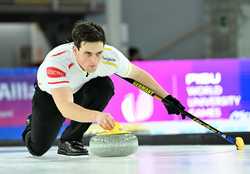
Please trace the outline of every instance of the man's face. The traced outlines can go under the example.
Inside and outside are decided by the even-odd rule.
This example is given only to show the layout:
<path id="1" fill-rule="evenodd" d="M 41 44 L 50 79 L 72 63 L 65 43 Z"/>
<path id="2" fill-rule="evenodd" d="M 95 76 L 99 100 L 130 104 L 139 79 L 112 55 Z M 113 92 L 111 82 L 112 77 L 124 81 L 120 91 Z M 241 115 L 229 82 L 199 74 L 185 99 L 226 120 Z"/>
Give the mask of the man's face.
<path id="1" fill-rule="evenodd" d="M 102 54 L 104 46 L 103 42 L 99 41 L 101 42 L 81 42 L 80 48 L 78 50 L 78 48 L 74 46 L 73 51 L 74 49 L 74 55 L 75 53 L 77 63 L 83 68 L 83 70 L 88 72 L 91 73 L 95 71 L 96 71 L 98 65 L 102 57 Z"/>

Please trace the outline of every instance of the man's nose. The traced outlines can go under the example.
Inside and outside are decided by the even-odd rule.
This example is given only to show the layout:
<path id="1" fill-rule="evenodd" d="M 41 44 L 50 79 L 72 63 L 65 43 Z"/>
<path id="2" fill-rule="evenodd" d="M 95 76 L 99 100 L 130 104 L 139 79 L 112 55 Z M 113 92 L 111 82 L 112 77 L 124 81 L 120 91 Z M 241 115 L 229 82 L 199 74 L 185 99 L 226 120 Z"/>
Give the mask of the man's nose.
<path id="1" fill-rule="evenodd" d="M 97 64 L 99 60 L 99 57 L 95 55 L 93 55 L 91 61 L 92 63 Z"/>

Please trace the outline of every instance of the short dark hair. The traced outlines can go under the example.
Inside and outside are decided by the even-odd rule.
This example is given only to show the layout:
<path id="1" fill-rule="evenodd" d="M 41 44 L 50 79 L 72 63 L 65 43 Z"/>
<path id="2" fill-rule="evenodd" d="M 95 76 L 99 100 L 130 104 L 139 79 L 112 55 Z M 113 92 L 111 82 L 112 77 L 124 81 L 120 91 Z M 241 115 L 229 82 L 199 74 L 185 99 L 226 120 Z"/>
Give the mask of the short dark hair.
<path id="1" fill-rule="evenodd" d="M 74 26 L 74 27 L 72 31 L 72 38 L 75 46 L 79 49 L 82 41 L 89 42 L 96 42 L 100 41 L 103 42 L 104 45 L 106 41 L 104 31 L 101 26 L 92 22 L 82 21 L 78 21 Z"/>

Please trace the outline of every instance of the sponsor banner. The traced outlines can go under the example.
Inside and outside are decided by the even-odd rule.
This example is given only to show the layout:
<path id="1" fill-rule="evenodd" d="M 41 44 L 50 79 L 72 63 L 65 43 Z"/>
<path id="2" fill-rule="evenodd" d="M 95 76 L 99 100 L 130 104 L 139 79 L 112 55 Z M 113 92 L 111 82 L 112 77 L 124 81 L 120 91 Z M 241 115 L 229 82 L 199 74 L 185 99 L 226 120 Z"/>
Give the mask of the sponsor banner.
<path id="1" fill-rule="evenodd" d="M 31 100 L 34 93 L 34 84 L 36 77 L 36 69 L 32 68 L 23 68 L 11 69 L 8 68 L 4 69 L 0 69 L 0 127 L 7 127 L 20 126 L 24 124 L 26 116 L 31 113 Z"/>
<path id="2" fill-rule="evenodd" d="M 206 121 L 221 120 L 243 120 L 241 121 L 249 120 L 250 124 L 250 94 L 249 90 L 250 84 L 250 60 L 244 59 L 210 59 L 206 60 L 202 60 L 156 61 L 141 61 L 133 62 L 137 65 L 148 71 L 167 91 L 178 98 L 184 105 L 189 112 Z M 105 111 L 112 113 L 117 120 L 125 123 L 152 122 L 177 121 L 182 119 L 178 116 L 174 115 L 168 115 L 162 103 L 136 88 L 132 85 L 116 76 L 113 76 L 112 79 L 115 85 L 115 94 Z M 247 131 L 244 129 L 239 124 L 238 131 Z"/>

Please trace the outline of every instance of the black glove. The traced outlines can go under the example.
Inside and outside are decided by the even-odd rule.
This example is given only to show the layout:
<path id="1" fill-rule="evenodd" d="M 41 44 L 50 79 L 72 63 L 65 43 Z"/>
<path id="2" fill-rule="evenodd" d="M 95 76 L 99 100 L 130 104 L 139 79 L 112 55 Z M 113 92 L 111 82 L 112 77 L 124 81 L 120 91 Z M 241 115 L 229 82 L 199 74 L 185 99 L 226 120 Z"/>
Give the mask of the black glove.
<path id="1" fill-rule="evenodd" d="M 185 108 L 177 99 L 170 95 L 166 96 L 162 101 L 164 104 L 164 105 L 168 112 L 168 114 L 174 114 L 179 115 L 182 113 L 179 111 L 184 110 L 185 110 Z M 182 115 L 182 119 L 185 119 L 185 115 L 183 113 Z"/>

